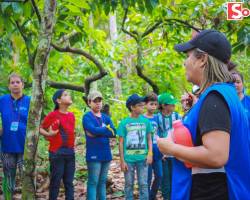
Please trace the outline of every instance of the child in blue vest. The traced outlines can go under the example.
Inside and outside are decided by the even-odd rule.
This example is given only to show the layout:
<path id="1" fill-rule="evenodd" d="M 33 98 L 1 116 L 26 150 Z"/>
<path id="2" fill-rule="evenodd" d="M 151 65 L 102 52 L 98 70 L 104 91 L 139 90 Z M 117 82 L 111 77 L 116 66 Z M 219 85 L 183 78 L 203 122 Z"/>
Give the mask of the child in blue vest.
<path id="1" fill-rule="evenodd" d="M 166 138 L 168 135 L 168 131 L 172 130 L 173 122 L 176 120 L 181 119 L 181 117 L 178 113 L 174 111 L 175 109 L 175 105 L 177 101 L 172 94 L 168 93 L 164 93 L 159 95 L 158 100 L 160 113 L 157 113 L 158 128 L 159 130 L 159 136 L 162 138 Z M 172 169 L 172 158 L 165 155 L 164 155 L 162 159 L 163 176 L 162 181 L 161 187 L 162 195 L 164 200 L 168 200 L 170 199 L 171 191 Z"/>
<path id="2" fill-rule="evenodd" d="M 98 199 L 105 200 L 106 198 L 106 184 L 109 167 L 110 163 L 112 159 L 111 151 L 109 142 L 109 138 L 115 137 L 116 131 L 111 120 L 109 116 L 101 112 L 102 106 L 102 94 L 98 91 L 92 91 L 88 96 L 88 104 L 92 110 L 84 114 L 82 121 L 83 127 L 85 132 L 86 142 L 86 158 L 88 170 L 87 195 L 87 200 L 94 200 Z"/>
<path id="3" fill-rule="evenodd" d="M 151 123 L 153 128 L 152 136 L 153 152 L 153 161 L 151 165 L 149 165 L 148 170 L 148 178 L 149 198 L 151 200 L 155 200 L 156 198 L 157 193 L 162 181 L 163 172 L 162 167 L 162 155 L 159 150 L 157 146 L 156 140 L 158 136 L 158 122 L 157 117 L 154 113 L 156 112 L 158 105 L 158 98 L 156 94 L 154 93 L 150 93 L 146 95 L 145 100 L 146 114 L 145 112 L 144 117 L 148 119 Z M 152 183 L 152 181 L 152 172 L 154 172 L 154 178 Z"/>
<path id="4" fill-rule="evenodd" d="M 126 106 L 131 113 L 131 115 L 120 122 L 118 130 L 119 140 L 119 146 L 120 156 L 121 168 L 124 173 L 125 179 L 125 200 L 133 200 L 134 177 L 136 170 L 139 187 L 139 200 L 145 200 L 149 199 L 148 188 L 148 183 L 147 185 L 148 177 L 148 165 L 152 163 L 152 143 L 151 134 L 153 130 L 150 121 L 144 117 L 142 115 L 144 107 L 144 98 L 136 94 L 132 94 L 134 95 L 129 96 L 126 102 Z"/>

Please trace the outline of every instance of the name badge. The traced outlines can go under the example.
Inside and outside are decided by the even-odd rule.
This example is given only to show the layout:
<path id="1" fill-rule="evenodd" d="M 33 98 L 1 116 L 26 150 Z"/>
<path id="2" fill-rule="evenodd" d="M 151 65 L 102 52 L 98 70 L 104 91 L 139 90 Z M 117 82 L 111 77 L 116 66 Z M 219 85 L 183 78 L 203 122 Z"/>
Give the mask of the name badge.
<path id="1" fill-rule="evenodd" d="M 10 131 L 14 131 L 14 132 L 18 131 L 19 122 L 12 122 L 10 127 Z"/>

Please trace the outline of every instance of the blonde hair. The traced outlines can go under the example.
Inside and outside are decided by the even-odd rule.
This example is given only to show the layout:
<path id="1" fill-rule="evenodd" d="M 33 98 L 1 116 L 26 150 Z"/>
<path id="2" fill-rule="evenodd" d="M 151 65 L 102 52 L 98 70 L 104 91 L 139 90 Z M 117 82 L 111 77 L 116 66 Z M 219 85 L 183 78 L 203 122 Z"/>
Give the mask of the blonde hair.
<path id="1" fill-rule="evenodd" d="M 210 55 L 208 55 L 207 63 L 206 64 L 203 74 L 203 80 L 199 90 L 197 92 L 198 95 L 202 93 L 206 88 L 214 83 L 231 82 L 234 80 L 232 74 L 229 72 L 227 64 L 226 64 L 214 57 Z M 194 56 L 198 59 L 199 59 L 207 53 L 197 48 L 195 49 L 194 50 Z"/>

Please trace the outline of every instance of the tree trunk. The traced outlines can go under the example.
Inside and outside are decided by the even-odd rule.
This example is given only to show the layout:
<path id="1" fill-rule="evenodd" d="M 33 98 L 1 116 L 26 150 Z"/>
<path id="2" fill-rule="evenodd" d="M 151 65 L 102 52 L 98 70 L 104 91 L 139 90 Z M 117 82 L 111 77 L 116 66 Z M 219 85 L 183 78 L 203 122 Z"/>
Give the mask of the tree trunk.
<path id="1" fill-rule="evenodd" d="M 14 52 L 13 50 L 13 64 L 16 68 L 17 64 L 18 62 L 19 64 L 20 53 L 19 49 L 16 44 L 14 40 L 12 42 Z"/>
<path id="2" fill-rule="evenodd" d="M 35 193 L 36 189 L 34 179 L 35 181 L 35 170 L 37 145 L 39 137 L 39 129 L 41 114 L 44 102 L 43 97 L 45 90 L 45 85 L 47 77 L 48 65 L 48 57 L 49 59 L 51 41 L 53 30 L 55 18 L 56 4 L 56 0 L 44 0 L 44 8 L 42 20 L 40 28 L 39 43 L 37 49 L 37 53 L 35 58 L 33 76 L 32 92 L 32 96 L 29 113 L 27 128 L 25 148 L 24 157 L 24 175 L 22 185 L 22 200 L 35 200 Z"/>
<path id="3" fill-rule="evenodd" d="M 89 27 L 92 29 L 94 29 L 93 15 L 94 14 L 90 13 L 89 18 Z M 91 83 L 90 87 L 90 91 L 97 90 L 98 90 L 98 86 L 97 81 L 95 81 Z M 93 42 L 92 38 L 90 38 L 89 41 L 89 45 L 92 46 Z M 91 51 L 90 53 L 92 53 Z"/>
<path id="4" fill-rule="evenodd" d="M 122 94 L 122 90 L 121 81 L 119 76 L 119 72 L 120 66 L 115 60 L 111 63 L 113 64 L 113 68 L 115 73 L 115 75 L 113 79 L 114 85 L 114 90 L 115 98 L 118 99 Z M 116 18 L 116 14 L 114 11 L 114 14 L 111 14 L 109 19 L 110 29 L 110 36 L 112 43 L 115 43 L 118 37 L 117 30 Z M 113 48 L 113 54 L 115 50 L 115 48 Z"/>

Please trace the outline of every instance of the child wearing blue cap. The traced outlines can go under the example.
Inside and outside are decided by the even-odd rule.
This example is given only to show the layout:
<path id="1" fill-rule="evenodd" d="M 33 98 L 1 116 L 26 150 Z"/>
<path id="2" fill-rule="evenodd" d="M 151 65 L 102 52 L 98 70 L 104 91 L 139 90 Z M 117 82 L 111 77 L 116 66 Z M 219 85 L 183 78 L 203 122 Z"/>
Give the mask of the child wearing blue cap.
<path id="1" fill-rule="evenodd" d="M 149 120 L 142 116 L 144 108 L 144 98 L 136 94 L 132 94 L 126 101 L 126 106 L 131 113 L 131 115 L 120 122 L 117 134 L 119 135 L 119 149 L 120 155 L 121 169 L 124 173 L 125 179 L 125 200 L 133 200 L 133 195 L 134 179 L 135 171 L 137 172 L 137 176 L 139 187 L 139 196 L 140 200 L 145 200 L 149 199 L 148 188 L 148 165 L 152 163 L 152 144 L 151 133 L 153 130 L 152 126 Z"/>
<path id="2" fill-rule="evenodd" d="M 54 94 L 52 99 L 55 105 L 54 111 L 50 112 L 45 118 L 42 123 L 40 128 L 40 132 L 49 142 L 49 144 L 50 177 L 49 196 L 49 200 L 56 200 L 59 192 L 61 180 L 63 179 L 65 190 L 65 199 L 74 200 L 74 188 L 73 183 L 75 168 L 75 154 L 74 149 L 75 131 L 75 118 L 74 114 L 67 111 L 72 102 L 70 94 L 64 89 L 58 89 Z"/>

